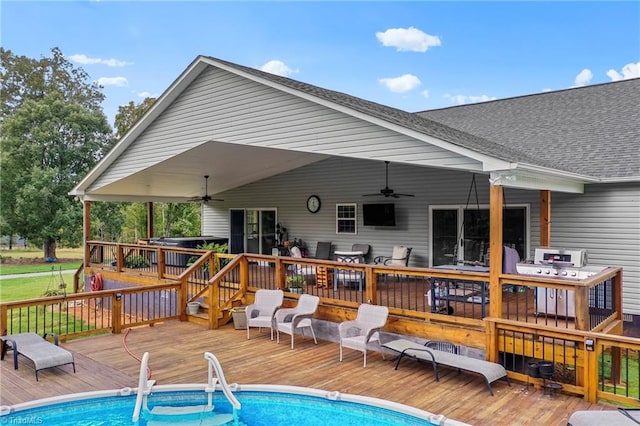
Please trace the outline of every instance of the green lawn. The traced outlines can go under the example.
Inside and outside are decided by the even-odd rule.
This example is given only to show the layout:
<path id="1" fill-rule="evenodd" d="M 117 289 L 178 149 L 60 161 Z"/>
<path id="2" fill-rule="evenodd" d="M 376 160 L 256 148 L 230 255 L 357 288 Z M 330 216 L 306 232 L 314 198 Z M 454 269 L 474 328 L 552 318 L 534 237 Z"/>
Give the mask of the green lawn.
<path id="1" fill-rule="evenodd" d="M 39 248 L 15 248 L 11 250 L 4 250 L 0 251 L 0 256 L 4 258 L 23 258 L 36 259 L 38 258 L 43 259 L 43 250 Z M 58 259 L 83 259 L 83 248 L 56 248 L 56 255 Z"/>
<path id="2" fill-rule="evenodd" d="M 52 268 L 57 274 L 61 267 L 63 271 L 68 270 L 72 270 L 74 271 L 78 269 L 82 263 L 82 261 L 76 261 L 78 262 L 66 263 L 51 263 L 31 265 L 0 265 L 0 276 L 6 275 L 20 274 L 38 272 L 51 272 Z"/>
<path id="3" fill-rule="evenodd" d="M 30 277 L 0 280 L 0 301 L 5 302 L 29 299 L 41 297 L 47 289 L 54 290 L 58 290 L 61 279 L 59 273 L 56 272 L 53 276 L 49 275 L 38 277 Z M 68 291 L 72 291 L 73 281 L 73 272 L 63 272 L 63 279 Z"/>

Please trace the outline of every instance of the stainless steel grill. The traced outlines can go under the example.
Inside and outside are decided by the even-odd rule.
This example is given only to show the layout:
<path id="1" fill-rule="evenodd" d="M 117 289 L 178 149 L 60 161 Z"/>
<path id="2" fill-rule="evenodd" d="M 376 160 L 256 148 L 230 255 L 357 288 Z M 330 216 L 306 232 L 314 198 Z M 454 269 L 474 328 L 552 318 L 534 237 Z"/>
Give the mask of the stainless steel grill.
<path id="1" fill-rule="evenodd" d="M 602 266 L 587 266 L 587 251 L 583 249 L 570 250 L 542 247 L 535 249 L 534 263 L 518 263 L 516 267 L 519 274 L 580 281 L 590 277 L 607 268 Z M 547 288 L 536 288 L 536 315 L 554 315 L 575 318 L 575 295 L 573 291 L 567 290 L 559 290 Z"/>
<path id="2" fill-rule="evenodd" d="M 564 249 L 558 249 L 547 247 L 535 248 L 534 263 L 518 263 L 516 267 L 519 274 L 578 280 L 582 280 L 590 277 L 600 272 L 606 268 L 602 266 L 587 266 L 587 251 L 583 249 L 570 250 Z"/>

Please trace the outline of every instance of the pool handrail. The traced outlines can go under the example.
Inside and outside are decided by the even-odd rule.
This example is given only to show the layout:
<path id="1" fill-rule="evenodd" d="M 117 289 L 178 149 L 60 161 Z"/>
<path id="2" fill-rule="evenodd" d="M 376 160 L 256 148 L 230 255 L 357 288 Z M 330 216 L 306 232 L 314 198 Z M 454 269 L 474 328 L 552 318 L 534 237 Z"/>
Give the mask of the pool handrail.
<path id="1" fill-rule="evenodd" d="M 222 368 L 217 358 L 211 352 L 205 352 L 204 357 L 208 362 L 209 365 L 208 370 L 208 380 L 210 389 L 209 392 L 209 398 L 211 398 L 214 389 L 213 374 L 213 370 L 215 370 L 217 378 L 220 384 L 221 388 L 229 403 L 233 406 L 234 410 L 239 410 L 241 406 L 240 402 L 237 400 L 225 378 Z"/>
<path id="2" fill-rule="evenodd" d="M 138 421 L 144 398 L 144 396 L 149 394 L 152 387 L 156 380 L 148 380 L 147 373 L 148 375 L 148 366 L 149 352 L 145 352 L 142 357 L 139 375 L 138 385 L 137 392 L 136 401 L 132 418 L 133 423 Z"/>

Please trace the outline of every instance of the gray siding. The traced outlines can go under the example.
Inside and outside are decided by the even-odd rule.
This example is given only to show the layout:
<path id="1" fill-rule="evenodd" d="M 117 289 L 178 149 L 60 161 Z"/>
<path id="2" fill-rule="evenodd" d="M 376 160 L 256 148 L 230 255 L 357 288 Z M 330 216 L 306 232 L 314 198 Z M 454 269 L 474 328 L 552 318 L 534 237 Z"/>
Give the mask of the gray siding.
<path id="1" fill-rule="evenodd" d="M 466 203 L 472 176 L 468 173 L 440 170 L 431 168 L 390 164 L 389 186 L 397 192 L 414 194 L 415 197 L 392 198 L 376 197 L 363 197 L 362 194 L 374 193 L 384 186 L 384 163 L 343 158 L 331 158 L 283 174 L 259 181 L 219 195 L 226 201 L 204 207 L 203 231 L 204 235 L 215 235 L 228 236 L 228 209 L 233 208 L 276 208 L 278 212 L 278 221 L 288 228 L 290 238 L 302 238 L 313 253 L 317 241 L 332 241 L 337 250 L 349 250 L 353 243 L 366 243 L 372 246 L 372 257 L 390 254 L 394 245 L 401 244 L 413 247 L 410 264 L 416 266 L 428 266 L 429 246 L 429 230 L 428 213 L 430 205 L 462 205 Z M 362 226 L 362 203 L 392 201 L 396 205 L 397 226 L 390 228 Z M 358 235 L 335 235 L 335 207 L 336 203 L 358 203 Z M 530 245 L 535 245 L 539 240 L 538 225 L 538 192 L 506 189 L 505 197 L 508 204 L 530 204 L 531 221 L 536 224 L 532 228 Z M 477 174 L 478 200 L 481 205 L 489 205 L 489 185 L 487 176 Z M 321 197 L 322 209 L 313 215 L 306 210 L 306 200 L 311 193 Z M 475 195 L 469 203 L 475 207 Z"/>
<path id="2" fill-rule="evenodd" d="M 328 154 L 340 156 L 363 156 L 362 146 L 367 146 L 367 156 L 371 158 L 389 157 L 391 147 L 395 161 L 417 164 L 466 169 L 479 169 L 479 162 L 394 132 L 343 113 L 215 68 L 211 67 L 205 71 L 158 117 L 93 185 L 91 189 L 96 189 L 170 158 L 207 141 L 214 141 Z"/>
<path id="3" fill-rule="evenodd" d="M 384 186 L 384 165 L 380 162 L 342 158 L 332 158 L 256 182 L 223 194 L 225 202 L 212 204 L 204 208 L 203 235 L 228 236 L 229 208 L 277 208 L 278 221 L 288 228 L 290 238 L 301 238 L 306 242 L 312 254 L 317 241 L 332 241 L 337 250 L 348 250 L 353 243 L 366 243 L 372 245 L 372 256 L 389 255 L 394 244 L 403 244 L 414 248 L 410 264 L 414 266 L 428 266 L 429 236 L 428 209 L 430 205 L 457 205 L 466 203 L 472 174 L 468 173 L 394 164 L 390 166 L 390 187 L 399 192 L 416 194 L 413 198 L 386 199 L 382 197 L 362 197 L 362 194 L 375 192 Z M 640 224 L 639 211 L 640 190 L 636 184 L 622 185 L 588 185 L 585 194 L 552 193 L 552 246 L 560 248 L 584 248 L 588 250 L 590 264 L 620 266 L 624 268 L 624 289 L 625 313 L 640 314 Z M 507 205 L 528 205 L 530 218 L 529 258 L 533 259 L 533 251 L 539 244 L 539 192 L 505 188 L 505 201 Z M 361 203 L 391 200 L 396 204 L 397 226 L 388 228 L 362 226 Z M 358 235 L 335 235 L 335 203 L 358 203 Z M 487 176 L 478 174 L 476 178 L 479 203 L 486 206 L 489 202 L 489 185 Z M 319 195 L 323 203 L 320 212 L 311 215 L 306 209 L 306 198 L 312 194 Z M 471 194 L 470 206 L 475 206 L 475 195 Z"/>
<path id="4" fill-rule="evenodd" d="M 636 183 L 624 184 L 590 185 L 586 186 L 584 195 L 559 193 L 552 196 L 552 230 L 551 239 L 556 247 L 583 248 L 588 249 L 589 265 L 623 266 L 624 297 L 624 313 L 636 315 L 640 314 L 640 186 Z"/>

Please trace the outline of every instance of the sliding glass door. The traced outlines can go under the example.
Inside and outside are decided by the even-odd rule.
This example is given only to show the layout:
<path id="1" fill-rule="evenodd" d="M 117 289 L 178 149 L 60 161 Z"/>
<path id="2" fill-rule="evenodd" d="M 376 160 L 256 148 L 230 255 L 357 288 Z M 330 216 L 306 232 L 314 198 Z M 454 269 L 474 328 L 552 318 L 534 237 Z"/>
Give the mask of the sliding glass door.
<path id="1" fill-rule="evenodd" d="M 430 261 L 432 266 L 462 263 L 484 265 L 488 265 L 490 223 L 489 222 L 489 209 L 485 207 L 466 208 L 462 206 L 434 206 L 430 209 L 431 257 Z M 503 214 L 503 239 L 504 245 L 515 248 L 522 258 L 527 251 L 528 219 L 528 206 L 506 207 Z"/>
<path id="2" fill-rule="evenodd" d="M 276 246 L 276 226 L 277 216 L 276 209 L 231 209 L 230 215 L 231 253 L 240 253 L 242 252 L 264 254 L 271 254 L 272 248 Z"/>

